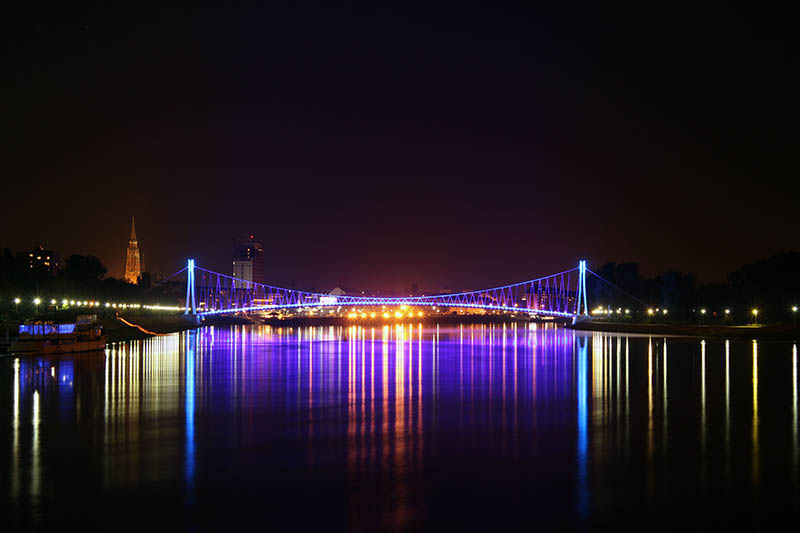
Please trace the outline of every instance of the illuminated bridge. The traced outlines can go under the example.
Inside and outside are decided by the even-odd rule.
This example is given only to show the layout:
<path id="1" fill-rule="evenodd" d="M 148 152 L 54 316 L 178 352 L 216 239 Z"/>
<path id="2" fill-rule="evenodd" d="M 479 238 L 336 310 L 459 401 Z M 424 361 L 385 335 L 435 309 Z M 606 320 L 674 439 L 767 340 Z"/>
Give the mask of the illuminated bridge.
<path id="1" fill-rule="evenodd" d="M 554 274 L 526 281 L 498 287 L 467 292 L 420 296 L 398 297 L 342 296 L 283 288 L 244 280 L 202 268 L 190 259 L 185 270 L 187 274 L 186 315 L 206 316 L 281 310 L 295 310 L 338 307 L 393 306 L 431 307 L 457 309 L 473 309 L 575 319 L 579 316 L 588 314 L 586 286 L 587 261 L 580 261 L 577 267 Z"/>

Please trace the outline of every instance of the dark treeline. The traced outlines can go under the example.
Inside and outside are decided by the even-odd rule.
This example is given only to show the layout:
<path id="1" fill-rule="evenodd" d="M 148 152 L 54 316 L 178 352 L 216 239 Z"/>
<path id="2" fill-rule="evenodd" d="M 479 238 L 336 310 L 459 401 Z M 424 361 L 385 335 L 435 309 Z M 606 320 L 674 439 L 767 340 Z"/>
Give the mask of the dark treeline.
<path id="1" fill-rule="evenodd" d="M 5 248 L 0 256 L 0 314 L 22 315 L 27 316 L 32 314 L 34 298 L 41 298 L 40 311 L 48 311 L 52 299 L 56 299 L 60 307 L 62 299 L 106 301 L 125 303 L 146 303 L 172 305 L 179 301 L 182 289 L 180 284 L 169 283 L 160 285 L 154 284 L 149 273 L 143 273 L 136 286 L 114 277 L 106 277 L 107 269 L 98 258 L 90 255 L 72 255 L 67 258 L 61 269 L 54 273 L 50 270 L 34 266 L 16 256 L 10 249 Z M 13 302 L 18 297 L 21 301 L 18 305 Z"/>
<path id="2" fill-rule="evenodd" d="M 727 281 L 722 283 L 698 284 L 695 274 L 669 270 L 653 278 L 640 276 L 638 263 L 608 263 L 593 271 L 635 298 L 626 295 L 590 274 L 587 278 L 587 292 L 590 298 L 590 305 L 617 308 L 636 308 L 639 312 L 643 306 L 669 309 L 670 320 L 729 320 L 739 322 L 749 322 L 754 320 L 752 310 L 757 308 L 759 321 L 766 322 L 790 322 L 796 319 L 793 307 L 800 305 L 800 252 L 786 252 L 744 266 L 728 274 Z M 702 309 L 706 309 L 706 315 L 699 314 Z M 730 310 L 730 315 L 725 314 L 726 309 Z"/>

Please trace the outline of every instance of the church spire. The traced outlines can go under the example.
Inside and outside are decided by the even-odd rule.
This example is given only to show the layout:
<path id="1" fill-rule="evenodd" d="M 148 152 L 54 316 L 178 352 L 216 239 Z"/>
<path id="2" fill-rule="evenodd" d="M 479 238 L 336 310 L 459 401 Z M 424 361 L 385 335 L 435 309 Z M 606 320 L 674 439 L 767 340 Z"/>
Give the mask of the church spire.
<path id="1" fill-rule="evenodd" d="M 136 217 L 132 216 L 132 223 L 130 240 L 132 241 L 136 241 L 137 240 L 135 230 L 135 218 Z"/>
<path id="2" fill-rule="evenodd" d="M 124 278 L 126 282 L 133 284 L 137 284 L 142 272 L 142 267 L 140 253 L 138 246 L 138 242 L 135 230 L 135 218 L 132 217 L 130 240 L 128 245 Z"/>

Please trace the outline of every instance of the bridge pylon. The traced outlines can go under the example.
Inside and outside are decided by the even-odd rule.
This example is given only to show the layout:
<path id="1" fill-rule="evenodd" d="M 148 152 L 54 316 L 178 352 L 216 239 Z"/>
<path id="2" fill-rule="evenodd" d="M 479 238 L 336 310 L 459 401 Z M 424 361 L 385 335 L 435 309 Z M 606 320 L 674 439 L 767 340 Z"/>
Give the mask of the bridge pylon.
<path id="1" fill-rule="evenodd" d="M 197 316 L 197 311 L 195 285 L 195 263 L 194 259 L 188 259 L 187 268 L 187 285 L 185 315 L 190 315 Z"/>
<path id="2" fill-rule="evenodd" d="M 578 289 L 577 297 L 576 316 L 580 316 L 582 314 L 587 317 L 589 313 L 586 292 L 586 272 L 587 268 L 586 264 L 587 260 L 580 260 L 578 267 L 579 272 Z M 581 313 L 581 306 L 583 306 L 583 313 Z"/>

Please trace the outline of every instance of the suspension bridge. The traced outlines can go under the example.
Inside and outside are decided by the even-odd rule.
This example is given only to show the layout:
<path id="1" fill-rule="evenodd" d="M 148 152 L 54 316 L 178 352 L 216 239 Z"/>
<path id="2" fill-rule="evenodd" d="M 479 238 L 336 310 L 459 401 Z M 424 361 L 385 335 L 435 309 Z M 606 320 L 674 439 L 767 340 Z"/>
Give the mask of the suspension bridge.
<path id="1" fill-rule="evenodd" d="M 403 297 L 386 297 L 335 295 L 291 289 L 248 281 L 206 269 L 196 265 L 194 259 L 189 259 L 186 267 L 175 275 L 185 271 L 187 276 L 185 314 L 199 317 L 285 310 L 301 310 L 307 308 L 399 306 L 459 309 L 475 309 L 569 319 L 589 315 L 586 290 L 586 274 L 591 272 L 583 260 L 574 268 L 538 278 L 499 287 L 465 292 Z"/>

